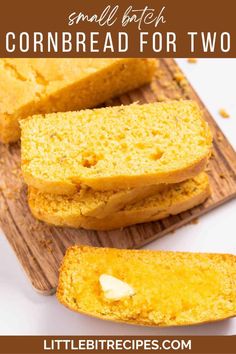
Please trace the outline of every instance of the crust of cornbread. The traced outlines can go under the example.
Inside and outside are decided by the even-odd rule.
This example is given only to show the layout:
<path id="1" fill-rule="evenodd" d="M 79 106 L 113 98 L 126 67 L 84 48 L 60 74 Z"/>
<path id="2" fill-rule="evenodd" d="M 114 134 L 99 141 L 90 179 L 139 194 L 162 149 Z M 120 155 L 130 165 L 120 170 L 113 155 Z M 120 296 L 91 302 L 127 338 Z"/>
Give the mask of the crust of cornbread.
<path id="1" fill-rule="evenodd" d="M 23 119 L 34 114 L 43 114 L 53 112 L 76 110 L 94 107 L 113 97 L 150 82 L 156 70 L 157 65 L 157 61 L 153 59 L 124 58 L 110 59 L 44 59 L 40 58 L 28 59 L 17 59 L 0 59 L 0 98 L 1 102 L 0 113 L 0 141 L 7 143 L 17 141 L 20 137 L 19 120 Z"/>
<path id="2" fill-rule="evenodd" d="M 27 184 L 45 193 L 70 195 L 77 192 L 79 188 L 89 187 L 95 190 L 113 190 L 134 188 L 146 185 L 155 185 L 161 183 L 177 183 L 195 176 L 203 170 L 211 153 L 212 137 L 208 125 L 202 118 L 202 113 L 196 103 L 192 101 L 171 101 L 166 103 L 156 103 L 140 105 L 134 104 L 129 106 L 111 107 L 98 109 L 47 115 L 43 120 L 41 116 L 34 116 L 21 122 L 22 132 L 22 170 L 24 178 Z"/>
<path id="3" fill-rule="evenodd" d="M 54 225 L 89 229 L 100 230 L 109 230 L 126 227 L 126 226 L 141 223 L 159 220 L 171 215 L 175 215 L 191 208 L 204 202 L 210 194 L 210 188 L 207 174 L 203 173 L 193 179 L 174 185 L 170 185 L 149 197 L 141 201 L 123 206 L 123 208 L 103 218 L 85 216 L 80 212 L 85 208 L 82 202 L 74 196 L 67 196 L 47 195 L 30 188 L 28 198 L 29 206 L 33 215 L 38 219 Z"/>
<path id="4" fill-rule="evenodd" d="M 235 292 L 236 282 L 236 256 L 228 254 L 216 254 L 160 251 L 134 250 L 99 248 L 84 246 L 73 246 L 67 250 L 60 269 L 57 297 L 59 302 L 71 310 L 84 314 L 106 320 L 145 326 L 177 326 L 192 325 L 222 320 L 236 316 L 236 296 Z M 133 287 L 135 291 L 134 296 L 116 301 L 106 300 L 99 285 L 99 278 L 100 274 L 109 274 L 125 282 Z M 163 301 L 167 296 L 168 304 Z M 82 277 L 85 272 L 86 276 Z"/>

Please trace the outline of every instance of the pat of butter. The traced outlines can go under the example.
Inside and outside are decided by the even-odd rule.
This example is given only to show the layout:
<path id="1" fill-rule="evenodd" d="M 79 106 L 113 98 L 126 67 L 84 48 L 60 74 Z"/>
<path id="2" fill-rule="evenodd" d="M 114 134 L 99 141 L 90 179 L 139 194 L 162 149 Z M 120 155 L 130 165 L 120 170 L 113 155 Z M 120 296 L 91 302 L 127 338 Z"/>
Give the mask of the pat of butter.
<path id="1" fill-rule="evenodd" d="M 104 293 L 104 297 L 107 299 L 116 301 L 121 299 L 125 297 L 133 296 L 135 293 L 133 287 L 126 283 L 110 275 L 104 274 L 102 274 L 99 279 L 101 287 Z"/>

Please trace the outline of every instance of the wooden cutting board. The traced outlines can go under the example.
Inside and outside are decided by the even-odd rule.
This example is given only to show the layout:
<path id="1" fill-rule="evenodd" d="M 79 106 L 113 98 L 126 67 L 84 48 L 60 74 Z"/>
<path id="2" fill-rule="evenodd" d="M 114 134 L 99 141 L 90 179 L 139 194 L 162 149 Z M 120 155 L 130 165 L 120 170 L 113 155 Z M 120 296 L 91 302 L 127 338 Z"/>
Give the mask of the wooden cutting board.
<path id="1" fill-rule="evenodd" d="M 144 245 L 187 223 L 223 203 L 236 196 L 236 154 L 209 113 L 176 64 L 173 59 L 160 59 L 160 68 L 155 79 L 151 84 L 129 93 L 117 99 L 109 101 L 107 105 L 127 104 L 137 101 L 141 103 L 147 102 L 162 101 L 168 98 L 174 99 L 189 98 L 196 100 L 204 111 L 205 118 L 209 123 L 214 135 L 214 156 L 210 161 L 208 169 L 212 191 L 212 196 L 202 205 L 179 215 L 170 217 L 158 222 L 147 223 L 109 232 L 96 232 L 49 226 L 34 219 L 31 215 L 27 205 L 26 187 L 22 180 L 20 170 L 20 148 L 19 144 L 7 146 L 0 144 L 0 216 L 1 226 L 7 238 L 35 289 L 44 295 L 53 294 L 57 285 L 59 265 L 66 250 L 69 246 L 76 244 L 86 244 L 90 245 L 123 248 L 136 248 Z"/>

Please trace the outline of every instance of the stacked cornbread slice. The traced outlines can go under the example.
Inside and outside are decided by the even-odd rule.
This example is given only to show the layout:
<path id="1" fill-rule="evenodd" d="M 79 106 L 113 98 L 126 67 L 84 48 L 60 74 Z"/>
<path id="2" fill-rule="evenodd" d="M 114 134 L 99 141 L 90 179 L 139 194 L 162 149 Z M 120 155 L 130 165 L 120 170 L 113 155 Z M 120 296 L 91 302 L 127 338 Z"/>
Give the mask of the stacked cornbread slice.
<path id="1" fill-rule="evenodd" d="M 43 115 L 36 115 L 21 121 L 22 137 L 22 169 L 24 178 L 29 187 L 29 205 L 33 214 L 38 218 L 52 224 L 102 230 L 118 228 L 133 224 L 156 220 L 188 209 L 203 202 L 210 195 L 207 175 L 203 172 L 211 152 L 212 137 L 207 124 L 202 118 L 202 113 L 195 102 L 182 101 L 113 107 L 90 110 Z"/>

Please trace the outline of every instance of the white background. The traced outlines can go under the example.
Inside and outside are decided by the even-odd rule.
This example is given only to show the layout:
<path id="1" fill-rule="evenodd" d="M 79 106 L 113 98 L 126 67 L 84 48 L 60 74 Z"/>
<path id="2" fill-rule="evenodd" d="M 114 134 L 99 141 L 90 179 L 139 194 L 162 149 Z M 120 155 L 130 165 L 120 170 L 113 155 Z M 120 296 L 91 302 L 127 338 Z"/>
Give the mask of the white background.
<path id="1" fill-rule="evenodd" d="M 211 334 L 215 335 L 224 334 L 236 334 L 236 318 L 216 323 L 189 327 L 179 327 L 163 329 L 155 328 L 146 328 L 113 323 L 87 317 L 71 312 L 59 304 L 54 296 L 48 297 L 37 294 L 32 288 L 0 229 L 0 334 L 32 334 L 65 335 L 135 335 L 153 335 L 200 334 L 204 335 Z M 178 62 L 208 108 L 236 150 L 236 59 L 199 59 L 196 64 L 189 64 L 186 59 L 179 59 Z M 200 218 L 199 223 L 195 225 L 190 225 L 183 227 L 176 232 L 154 242 L 146 247 L 153 249 L 210 252 L 226 252 L 236 254 L 236 199 Z M 225 108 L 232 116 L 228 119 L 222 119 L 218 113 L 219 108 Z"/>

